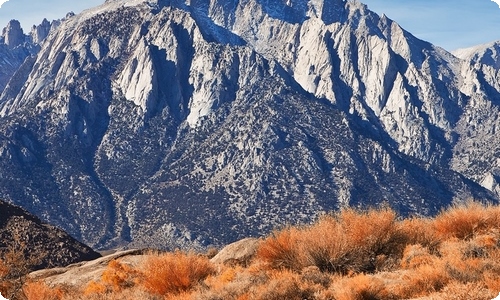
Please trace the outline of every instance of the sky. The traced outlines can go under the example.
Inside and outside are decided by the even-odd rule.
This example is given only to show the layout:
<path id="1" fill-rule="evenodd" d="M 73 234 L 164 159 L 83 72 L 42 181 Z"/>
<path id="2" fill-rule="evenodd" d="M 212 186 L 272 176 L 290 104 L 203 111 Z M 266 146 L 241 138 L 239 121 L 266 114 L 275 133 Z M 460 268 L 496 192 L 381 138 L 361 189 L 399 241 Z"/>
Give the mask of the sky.
<path id="1" fill-rule="evenodd" d="M 493 41 L 500 40 L 500 9 L 498 4 L 490 0 L 413 0 L 409 1 L 405 0 L 361 0 L 360 2 L 365 3 L 369 9 L 380 14 L 384 14 L 401 25 L 404 28 L 415 36 L 451 51 L 460 48 L 470 47 L 475 45 L 488 43 Z"/>
<path id="2" fill-rule="evenodd" d="M 367 4 L 369 9 L 379 14 L 384 14 L 395 21 L 418 38 L 425 40 L 451 51 L 459 48 L 463 48 L 500 40 L 500 3 L 489 0 L 361 0 L 360 2 Z M 0 28 L 4 27 L 11 19 L 18 19 L 26 32 L 35 24 L 40 24 L 44 17 L 50 20 L 62 18 L 70 11 L 78 13 L 84 9 L 102 4 L 105 0 L 8 0 L 10 1 L 0 0 L 0 3 L 4 2 L 0 8 Z"/>
<path id="3" fill-rule="evenodd" d="M 1 5 L 0 8 L 0 28 L 4 28 L 11 19 L 15 19 L 20 21 L 21 25 L 26 33 L 30 31 L 32 26 L 40 24 L 44 18 L 50 21 L 63 18 L 69 12 L 78 13 L 85 9 L 102 4 L 106 0 L 8 0 L 10 1 L 0 0 Z"/>

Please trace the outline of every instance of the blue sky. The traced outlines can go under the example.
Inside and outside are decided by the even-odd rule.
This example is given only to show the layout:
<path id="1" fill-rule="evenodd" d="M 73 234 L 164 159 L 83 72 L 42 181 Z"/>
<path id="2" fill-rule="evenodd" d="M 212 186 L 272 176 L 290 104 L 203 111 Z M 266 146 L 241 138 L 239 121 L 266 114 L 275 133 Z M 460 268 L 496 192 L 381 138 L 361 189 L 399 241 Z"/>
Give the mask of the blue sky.
<path id="1" fill-rule="evenodd" d="M 372 10 L 380 14 L 384 13 L 390 18 L 396 21 L 404 28 L 416 36 L 451 51 L 458 48 L 467 47 L 490 42 L 496 40 L 500 40 L 500 9 L 497 4 L 489 0 L 410 0 L 360 0 Z M 27 31 L 34 24 L 39 24 L 44 17 L 50 20 L 62 18 L 70 11 L 77 13 L 87 8 L 101 4 L 105 0 L 9 0 L 0 7 L 0 28 L 4 27 L 10 19 L 18 19 Z"/>
<path id="2" fill-rule="evenodd" d="M 370 10 L 374 11 L 380 14 L 384 13 L 414 35 L 420 38 L 451 51 L 460 48 L 482 44 L 497 40 L 500 40 L 500 8 L 495 2 L 488 0 L 415 0 L 411 1 L 399 0 L 361 0 L 361 2 L 367 4 Z"/>
<path id="3" fill-rule="evenodd" d="M 85 9 L 102 4 L 105 0 L 32 0 L 9 0 L 1 5 L 0 10 L 0 28 L 4 28 L 11 19 L 15 19 L 20 21 L 22 26 L 25 31 L 29 31 L 32 26 L 36 24 L 40 24 L 44 17 L 50 21 L 57 19 L 63 18 L 68 12 L 72 11 L 78 13 Z M 0 0 L 1 3 L 6 0 Z"/>

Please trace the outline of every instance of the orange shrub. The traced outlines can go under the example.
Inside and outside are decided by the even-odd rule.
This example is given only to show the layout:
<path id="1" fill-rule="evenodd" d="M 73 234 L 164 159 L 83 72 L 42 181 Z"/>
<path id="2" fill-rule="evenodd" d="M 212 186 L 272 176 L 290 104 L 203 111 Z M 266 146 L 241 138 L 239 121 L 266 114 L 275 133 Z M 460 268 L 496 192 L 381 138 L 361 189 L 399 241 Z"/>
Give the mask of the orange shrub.
<path id="1" fill-rule="evenodd" d="M 455 238 L 442 243 L 440 250 L 442 256 L 441 259 L 446 265 L 446 270 L 450 278 L 456 281 L 465 283 L 468 282 L 474 282 L 483 279 L 483 272 L 487 269 L 486 258 L 487 254 L 480 248 L 471 241 L 467 241 L 459 240 Z"/>
<path id="2" fill-rule="evenodd" d="M 10 268 L 2 261 L 0 261 L 0 294 L 1 292 L 4 296 L 7 295 L 7 290 L 8 292 L 11 288 L 11 284 L 6 278 L 8 275 L 10 271 Z"/>
<path id="3" fill-rule="evenodd" d="M 423 264 L 410 271 L 406 271 L 404 274 L 401 282 L 392 288 L 394 295 L 401 299 L 408 299 L 421 296 L 428 295 L 432 293 L 440 291 L 450 280 L 443 263 L 437 262 L 433 264 Z"/>
<path id="4" fill-rule="evenodd" d="M 243 273 L 244 271 L 243 267 L 239 266 L 231 267 L 224 267 L 223 265 L 224 269 L 220 271 L 217 275 L 210 275 L 205 279 L 205 283 L 209 288 L 215 292 L 223 290 L 229 283 L 236 279 L 236 275 Z"/>
<path id="5" fill-rule="evenodd" d="M 10 268 L 2 261 L 0 261 L 0 278 L 2 278 L 8 275 L 10 271 Z"/>
<path id="6" fill-rule="evenodd" d="M 84 291 L 84 295 L 87 296 L 93 295 L 96 294 L 103 294 L 107 291 L 107 287 L 102 283 L 100 282 L 90 281 Z"/>
<path id="7" fill-rule="evenodd" d="M 446 300 L 450 299 L 457 300 L 477 300 L 492 299 L 499 294 L 497 293 L 493 293 L 486 288 L 483 283 L 477 282 L 460 283 L 456 282 L 452 282 L 446 286 L 440 293 L 432 295 L 431 299 L 442 300 Z"/>
<path id="8" fill-rule="evenodd" d="M 392 299 L 393 297 L 387 290 L 382 280 L 363 274 L 361 274 L 350 278 L 346 278 L 338 282 L 334 286 L 332 295 L 335 300 L 353 300 L 364 299 L 383 300 Z"/>
<path id="9" fill-rule="evenodd" d="M 454 237 L 461 239 L 469 239 L 478 233 L 483 233 L 492 228 L 497 228 L 500 220 L 499 207 L 487 206 L 477 202 L 469 202 L 465 204 L 454 206 L 440 213 L 435 219 L 433 223 L 435 231 L 441 239 L 446 239 Z"/>
<path id="10" fill-rule="evenodd" d="M 261 300 L 280 300 L 284 299 L 291 300 L 296 300 L 311 299 L 312 293 L 307 288 L 303 289 L 301 285 L 297 274 L 287 270 L 281 270 L 272 273 L 269 282 L 254 287 L 251 293 L 250 299 Z"/>
<path id="11" fill-rule="evenodd" d="M 337 271 L 341 272 L 344 270 L 340 267 L 349 259 L 345 256 L 348 254 L 349 242 L 346 238 L 345 234 L 337 219 L 333 216 L 325 216 L 319 220 L 316 224 L 307 229 L 303 234 L 304 253 L 302 255 L 305 257 L 306 263 L 301 267 L 314 266 L 318 267 L 320 271 L 326 271 L 333 272 Z"/>
<path id="12" fill-rule="evenodd" d="M 405 243 L 410 245 L 414 245 L 419 244 L 425 248 L 429 249 L 430 253 L 435 253 L 438 247 L 440 242 L 440 238 L 438 237 L 434 227 L 432 219 L 424 218 L 420 218 L 412 217 L 412 218 L 401 220 L 397 225 L 397 229 L 402 238 L 405 239 Z"/>
<path id="13" fill-rule="evenodd" d="M 269 264 L 272 267 L 277 269 L 284 268 L 295 270 L 300 270 L 303 266 L 302 257 L 301 259 L 302 232 L 295 228 L 291 227 L 278 232 L 274 232 L 271 236 L 262 241 L 257 252 L 257 257 Z"/>
<path id="14" fill-rule="evenodd" d="M 488 289 L 496 293 L 500 293 L 500 274 L 494 272 L 488 271 L 483 274 L 484 278 L 484 282 Z"/>
<path id="15" fill-rule="evenodd" d="M 101 277 L 103 284 L 111 287 L 115 291 L 119 291 L 125 288 L 133 286 L 137 280 L 139 272 L 135 270 L 131 267 L 116 260 L 112 260 L 104 271 Z"/>
<path id="16" fill-rule="evenodd" d="M 403 256 L 401 260 L 401 267 L 405 269 L 414 269 L 422 265 L 427 264 L 431 264 L 438 259 L 436 256 L 430 254 L 427 248 L 422 247 L 422 246 L 418 244 L 416 245 L 408 245 L 403 252 Z"/>
<path id="17" fill-rule="evenodd" d="M 162 295 L 166 295 L 170 293 L 178 293 L 189 290 L 201 281 L 214 272 L 214 267 L 207 258 L 190 254 L 186 254 L 179 252 L 168 253 L 150 256 L 145 264 L 143 271 L 143 284 L 146 290 L 154 294 Z"/>
<path id="18" fill-rule="evenodd" d="M 402 250 L 398 245 L 401 241 L 397 233 L 395 224 L 396 214 L 392 209 L 381 208 L 383 209 L 372 209 L 365 212 L 361 212 L 350 209 L 342 211 L 338 217 L 342 235 L 342 239 L 345 244 L 345 249 L 341 249 L 347 254 L 340 253 L 339 257 L 347 256 L 347 262 L 339 262 L 347 265 L 340 265 L 339 268 L 358 272 L 375 271 L 376 267 L 374 263 L 377 257 L 381 255 L 386 255 L 391 256 L 396 254 L 399 255 Z"/>
<path id="19" fill-rule="evenodd" d="M 23 290 L 25 295 L 28 300 L 61 300 L 64 296 L 64 292 L 59 288 L 54 288 L 48 287 L 45 283 L 41 282 L 29 282 L 24 285 Z"/>
<path id="20" fill-rule="evenodd" d="M 401 241 L 395 226 L 396 215 L 394 211 L 385 208 L 376 210 L 375 209 L 364 212 L 347 209 L 332 216 L 326 216 L 322 218 L 314 225 L 300 229 L 294 228 L 289 228 L 277 233 L 263 241 L 258 251 L 258 257 L 269 263 L 273 268 L 285 268 L 298 271 L 305 267 L 315 265 L 323 271 L 343 273 L 354 272 L 373 271 L 377 268 L 375 262 L 379 257 L 399 255 L 404 246 L 397 246 Z"/>

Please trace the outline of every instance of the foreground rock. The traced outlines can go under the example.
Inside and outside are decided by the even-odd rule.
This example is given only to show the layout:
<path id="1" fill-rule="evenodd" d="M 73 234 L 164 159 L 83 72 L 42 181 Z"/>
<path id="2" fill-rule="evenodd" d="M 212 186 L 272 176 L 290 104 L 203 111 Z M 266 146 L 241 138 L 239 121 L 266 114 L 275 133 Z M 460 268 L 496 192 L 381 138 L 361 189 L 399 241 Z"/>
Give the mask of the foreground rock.
<path id="1" fill-rule="evenodd" d="M 90 282 L 93 281 L 98 282 L 101 278 L 102 274 L 112 260 L 118 260 L 119 262 L 131 265 L 136 266 L 145 259 L 145 250 L 127 250 L 125 251 L 119 251 L 92 261 L 79 263 L 65 267 L 48 269 L 36 271 L 28 275 L 30 279 L 38 281 L 42 280 L 47 284 L 51 286 L 65 286 L 77 289 L 84 287 Z"/>
<path id="2" fill-rule="evenodd" d="M 233 264 L 248 265 L 255 256 L 260 242 L 260 240 L 255 238 L 247 238 L 231 244 L 225 247 L 215 256 L 211 260 L 212 263 L 219 264 Z"/>

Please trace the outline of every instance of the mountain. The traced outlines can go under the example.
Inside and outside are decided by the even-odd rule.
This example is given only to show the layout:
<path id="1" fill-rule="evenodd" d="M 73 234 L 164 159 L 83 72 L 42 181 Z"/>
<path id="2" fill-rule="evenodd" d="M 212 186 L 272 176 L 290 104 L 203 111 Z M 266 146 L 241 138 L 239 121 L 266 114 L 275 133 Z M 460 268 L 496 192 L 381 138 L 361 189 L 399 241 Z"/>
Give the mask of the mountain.
<path id="1" fill-rule="evenodd" d="M 77 241 L 63 231 L 53 226 L 44 223 L 38 218 L 19 207 L 0 201 L 0 256 L 6 248 L 15 251 L 25 251 L 26 257 L 31 257 L 36 258 L 36 266 L 31 266 L 37 269 L 51 267 L 63 267 L 73 263 L 92 260 L 100 257 L 100 255 L 87 246 Z"/>
<path id="2" fill-rule="evenodd" d="M 327 0 L 296 0 L 282 1 L 246 0 L 134 1 L 108 0 L 102 5 L 66 19 L 47 36 L 36 55 L 28 57 L 11 78 L 0 99 L 0 196 L 20 205 L 97 249 L 117 246 L 196 247 L 225 244 L 243 237 L 263 234 L 282 224 L 308 223 L 322 213 L 348 206 L 364 207 L 386 202 L 402 214 L 433 215 L 449 204 L 472 199 L 498 202 L 496 129 L 499 88 L 495 66 L 460 58 L 416 38 L 387 17 L 378 15 L 357 1 Z"/>

